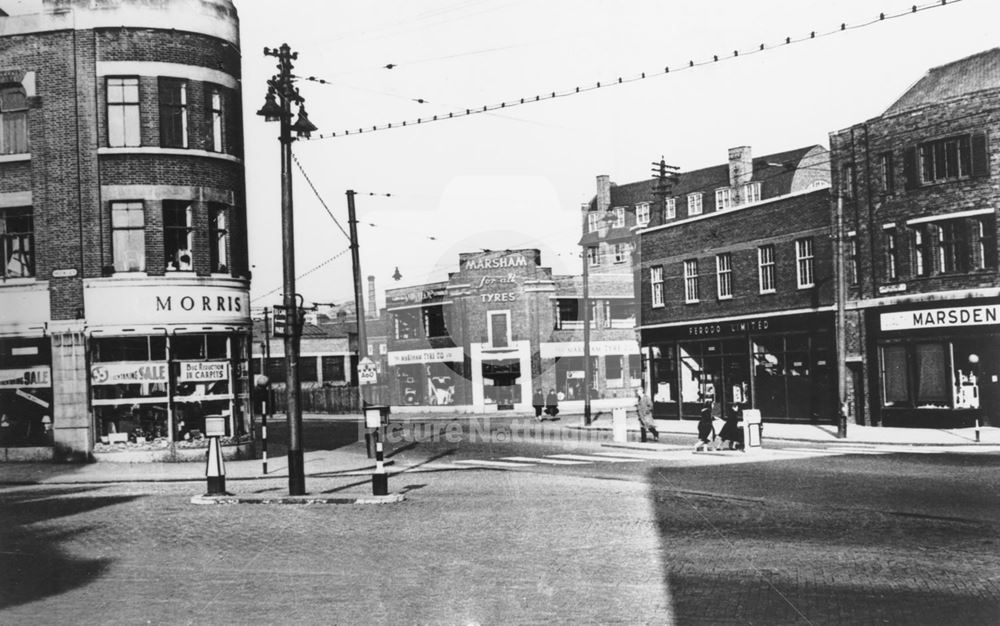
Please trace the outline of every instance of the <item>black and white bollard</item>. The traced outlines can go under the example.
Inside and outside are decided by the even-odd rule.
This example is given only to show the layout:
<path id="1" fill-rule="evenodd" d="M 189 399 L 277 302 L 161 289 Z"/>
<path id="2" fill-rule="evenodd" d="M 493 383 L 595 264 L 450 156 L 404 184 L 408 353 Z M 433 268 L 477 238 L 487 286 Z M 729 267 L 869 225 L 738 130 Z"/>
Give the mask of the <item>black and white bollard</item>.
<path id="1" fill-rule="evenodd" d="M 975 441 L 976 443 L 980 443 L 980 421 L 978 417 L 976 417 L 975 422 Z"/>
<path id="2" fill-rule="evenodd" d="M 383 452 L 383 444 L 379 436 L 379 429 L 374 429 L 373 434 L 375 449 L 376 466 L 372 478 L 372 483 L 373 495 L 379 496 L 388 495 L 388 475 L 385 470 Z"/>
<path id="3" fill-rule="evenodd" d="M 387 417 L 389 410 L 389 406 L 375 405 L 368 405 L 363 408 L 366 428 L 371 429 L 372 440 L 375 450 L 376 467 L 372 477 L 372 483 L 373 495 L 378 496 L 388 495 L 388 475 L 384 467 L 383 444 L 380 438 L 380 429 L 388 423 Z"/>
<path id="4" fill-rule="evenodd" d="M 205 422 L 206 433 L 209 437 L 209 446 L 206 469 L 207 489 L 206 496 L 219 495 L 228 495 L 226 490 L 224 461 L 221 453 L 220 438 L 225 432 L 225 420 L 221 417 L 206 417 Z"/>

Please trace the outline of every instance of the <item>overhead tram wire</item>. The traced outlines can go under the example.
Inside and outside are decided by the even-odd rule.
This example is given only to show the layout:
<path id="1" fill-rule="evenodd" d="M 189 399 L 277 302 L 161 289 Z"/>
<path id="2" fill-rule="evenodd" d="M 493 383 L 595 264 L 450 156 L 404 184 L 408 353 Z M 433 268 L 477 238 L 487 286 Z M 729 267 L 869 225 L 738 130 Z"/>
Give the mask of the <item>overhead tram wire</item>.
<path id="1" fill-rule="evenodd" d="M 310 269 L 296 276 L 296 280 L 303 278 L 322 268 L 350 251 L 350 248 L 348 247 L 318 264 Z M 281 290 L 284 286 L 280 286 L 271 290 L 252 299 L 251 302 L 256 302 Z"/>
<path id="2" fill-rule="evenodd" d="M 620 76 L 608 82 L 599 82 L 560 91 L 554 91 L 492 104 L 398 122 L 358 127 L 356 130 L 346 129 L 342 132 L 314 134 L 306 141 L 312 141 L 363 134 L 467 117 L 528 104 L 573 96 L 603 88 L 635 82 L 756 54 L 790 45 L 827 37 L 844 32 L 868 27 L 878 23 L 911 15 L 927 10 L 956 4 L 964 0 L 939 0 L 923 5 L 912 5 L 910 9 L 893 14 L 880 13 L 878 17 L 870 21 L 852 25 L 842 22 L 837 28 L 824 32 L 811 31 L 808 35 L 797 38 L 787 37 L 781 42 L 769 45 L 764 43 L 755 48 L 744 50 L 734 49 L 731 54 L 719 55 L 700 61 L 690 60 L 679 66 L 665 66 L 662 71 L 646 72 L 627 77 Z M 333 84 L 332 82 L 315 76 L 295 76 L 299 79 L 325 84 Z"/>
<path id="3" fill-rule="evenodd" d="M 336 218 L 320 194 L 309 176 L 304 169 L 294 152 L 292 152 L 292 158 L 298 168 L 315 195 L 323 207 L 334 222 L 347 239 L 351 242 L 351 237 Z"/>

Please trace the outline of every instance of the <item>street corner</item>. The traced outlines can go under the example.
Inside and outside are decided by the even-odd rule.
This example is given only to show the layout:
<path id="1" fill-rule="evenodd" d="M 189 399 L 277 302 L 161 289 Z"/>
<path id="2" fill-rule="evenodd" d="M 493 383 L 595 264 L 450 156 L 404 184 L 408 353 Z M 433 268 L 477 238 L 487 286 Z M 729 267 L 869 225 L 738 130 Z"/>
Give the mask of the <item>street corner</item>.
<path id="1" fill-rule="evenodd" d="M 216 495 L 203 494 L 194 496 L 190 499 L 190 503 L 196 505 L 243 505 L 247 504 L 268 505 L 368 505 L 391 504 L 403 502 L 406 498 L 405 494 L 401 493 L 382 495 L 345 495 L 335 496 L 313 495 L 237 495 L 228 493 Z"/>

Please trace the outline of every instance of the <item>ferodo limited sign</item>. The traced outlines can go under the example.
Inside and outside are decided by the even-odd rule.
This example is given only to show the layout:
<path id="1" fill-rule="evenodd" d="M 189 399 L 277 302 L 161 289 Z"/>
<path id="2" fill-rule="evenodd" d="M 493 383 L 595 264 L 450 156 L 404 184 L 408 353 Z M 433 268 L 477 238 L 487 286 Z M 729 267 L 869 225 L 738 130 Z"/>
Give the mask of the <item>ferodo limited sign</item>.
<path id="1" fill-rule="evenodd" d="M 98 326 L 113 325 L 148 325 L 190 323 L 249 324 L 249 292 L 242 284 L 236 285 L 210 280 L 202 282 L 195 280 L 190 284 L 156 284 L 152 281 L 105 279 L 85 282 L 84 298 L 88 325 Z"/>

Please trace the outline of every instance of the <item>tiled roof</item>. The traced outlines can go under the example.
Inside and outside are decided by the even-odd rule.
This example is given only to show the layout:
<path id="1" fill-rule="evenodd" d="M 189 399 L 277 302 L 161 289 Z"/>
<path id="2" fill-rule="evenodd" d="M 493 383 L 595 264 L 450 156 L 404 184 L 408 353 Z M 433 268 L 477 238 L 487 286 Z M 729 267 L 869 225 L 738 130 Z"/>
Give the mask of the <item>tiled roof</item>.
<path id="1" fill-rule="evenodd" d="M 1000 88 L 1000 48 L 994 48 L 947 64 L 932 68 L 885 111 L 884 115 L 892 115 L 982 90 Z"/>

